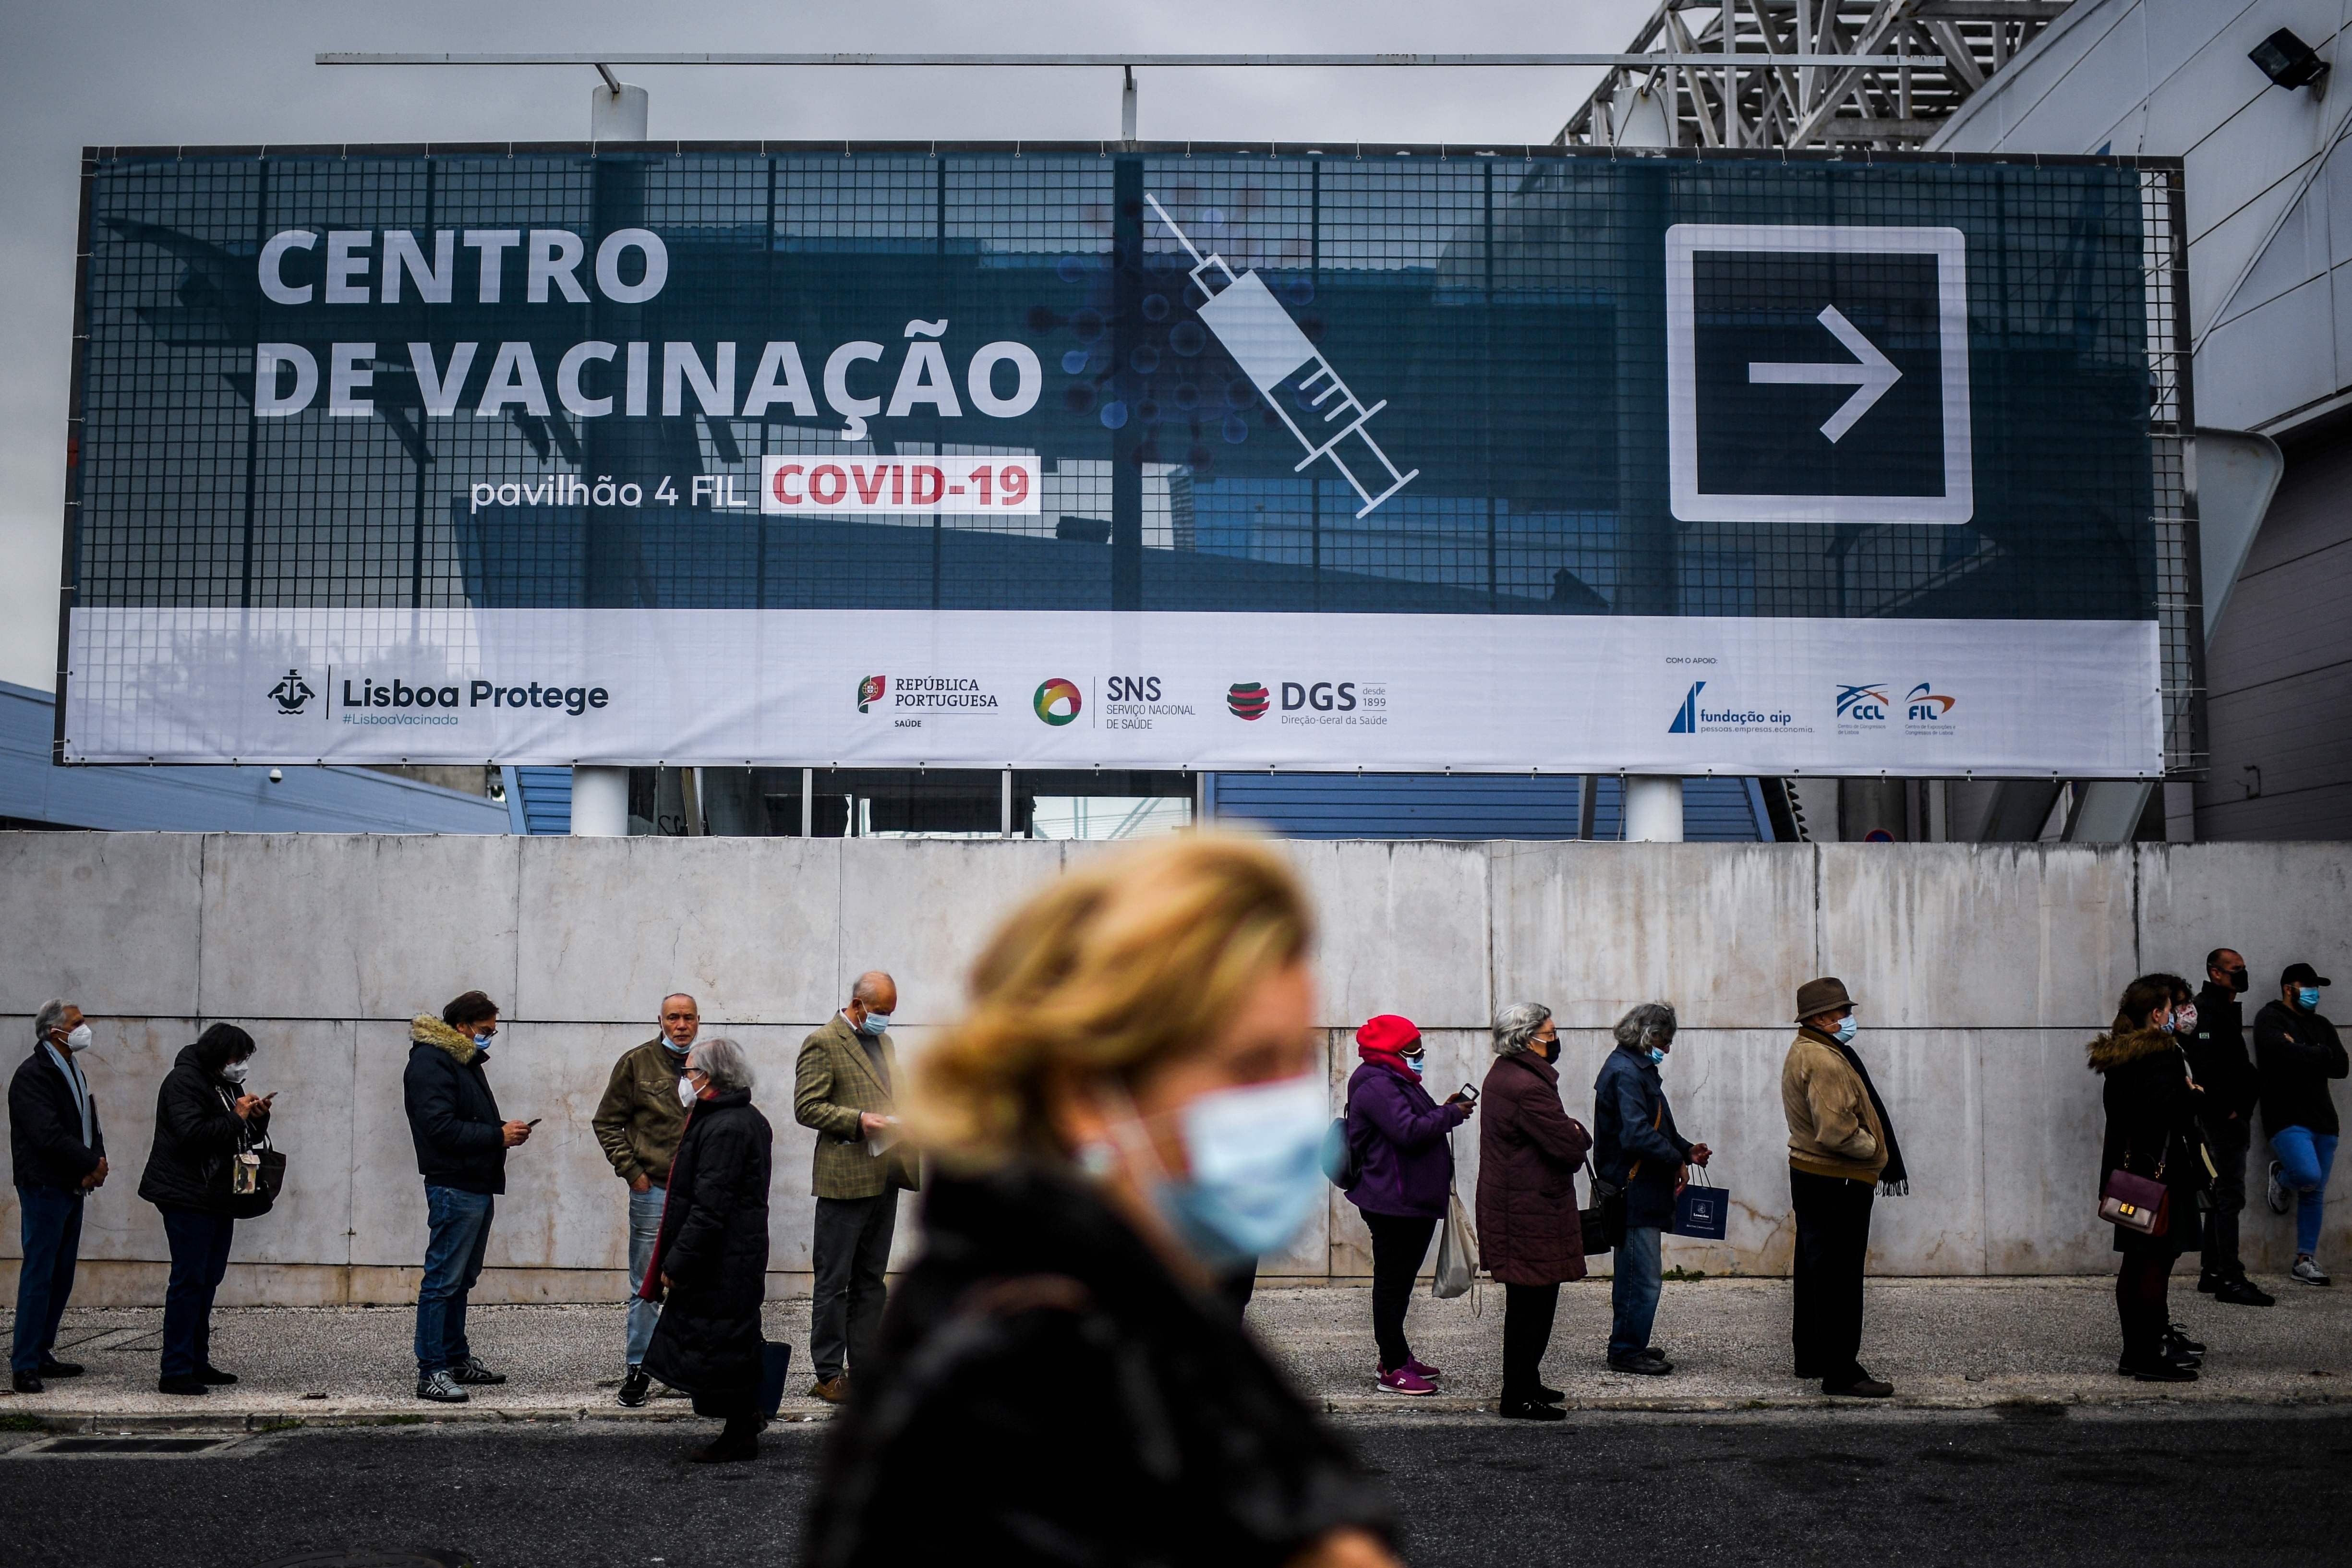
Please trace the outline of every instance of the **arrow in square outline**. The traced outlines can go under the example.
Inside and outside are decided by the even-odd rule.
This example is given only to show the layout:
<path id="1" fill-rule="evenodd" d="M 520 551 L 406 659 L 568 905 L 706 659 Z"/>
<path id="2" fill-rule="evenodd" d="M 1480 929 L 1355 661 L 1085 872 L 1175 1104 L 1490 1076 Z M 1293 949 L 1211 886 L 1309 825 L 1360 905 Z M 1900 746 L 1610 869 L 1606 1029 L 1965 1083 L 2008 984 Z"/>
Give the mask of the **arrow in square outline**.
<path id="1" fill-rule="evenodd" d="M 1822 435 L 1835 445 L 1901 377 L 1903 373 L 1832 305 L 1824 307 L 1816 319 L 1855 357 L 1855 363 L 1749 363 L 1748 378 L 1751 384 L 1851 384 L 1855 392 L 1820 426 Z"/>

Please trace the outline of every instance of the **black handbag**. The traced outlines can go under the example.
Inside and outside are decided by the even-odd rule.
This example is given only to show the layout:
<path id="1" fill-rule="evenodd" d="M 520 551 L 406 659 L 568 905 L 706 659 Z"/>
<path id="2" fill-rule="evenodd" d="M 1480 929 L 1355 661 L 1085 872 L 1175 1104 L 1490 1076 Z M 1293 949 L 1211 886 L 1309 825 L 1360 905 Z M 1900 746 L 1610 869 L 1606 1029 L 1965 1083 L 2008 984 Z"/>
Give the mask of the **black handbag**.
<path id="1" fill-rule="evenodd" d="M 1588 1257 L 1611 1251 L 1622 1234 L 1624 1215 L 1622 1189 L 1601 1181 L 1588 1157 L 1583 1164 L 1592 1195 L 1592 1204 L 1579 1210 L 1583 1252 Z"/>
<path id="2" fill-rule="evenodd" d="M 241 1219 L 258 1217 L 269 1212 L 282 1189 L 287 1158 L 272 1145 L 266 1131 L 257 1141 L 241 1133 L 239 1152 L 228 1159 L 226 1206 L 230 1217 Z"/>

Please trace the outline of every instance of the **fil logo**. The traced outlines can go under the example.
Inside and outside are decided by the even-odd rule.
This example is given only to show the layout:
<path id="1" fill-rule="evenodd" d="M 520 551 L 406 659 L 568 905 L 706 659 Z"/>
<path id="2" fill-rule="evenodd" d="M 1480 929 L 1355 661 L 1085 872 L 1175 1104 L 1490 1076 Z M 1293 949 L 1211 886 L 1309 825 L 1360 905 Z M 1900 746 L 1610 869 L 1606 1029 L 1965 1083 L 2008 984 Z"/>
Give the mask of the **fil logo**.
<path id="1" fill-rule="evenodd" d="M 1698 716 L 1697 704 L 1699 694 L 1707 682 L 1701 680 L 1693 683 L 1678 709 L 1669 730 L 1670 734 L 1692 734 L 1698 732 Z"/>
<path id="2" fill-rule="evenodd" d="M 1892 703 L 1883 689 L 1885 683 L 1867 683 L 1860 685 L 1840 685 L 1836 701 L 1836 713 L 1839 719 L 1858 721 L 1874 721 L 1885 720 Z"/>
<path id="3" fill-rule="evenodd" d="M 302 679 L 298 669 L 289 668 L 286 675 L 268 694 L 278 705 L 279 712 L 284 715 L 299 715 L 315 693 Z"/>
<path id="4" fill-rule="evenodd" d="M 1253 681 L 1234 683 L 1229 687 L 1226 700 L 1229 711 L 1234 716 L 1244 721 L 1255 721 L 1261 718 L 1270 710 L 1270 693 L 1264 684 Z"/>
<path id="5" fill-rule="evenodd" d="M 857 710 L 861 713 L 868 712 L 870 704 L 880 701 L 886 694 L 887 685 L 887 677 L 879 675 L 864 678 L 858 687 L 856 701 Z"/>
<path id="6" fill-rule="evenodd" d="M 1060 727 L 1071 723 L 1077 717 L 1082 706 L 1081 693 L 1075 683 L 1064 678 L 1050 678 L 1038 687 L 1033 698 L 1033 706 L 1037 717 L 1050 726 Z"/>
<path id="7" fill-rule="evenodd" d="M 1906 698 L 1906 721 L 1912 722 L 1930 722 L 1942 720 L 1956 704 L 1957 699 L 1950 696 L 1933 693 L 1929 689 L 1929 683 L 1922 682 L 1912 689 Z"/>

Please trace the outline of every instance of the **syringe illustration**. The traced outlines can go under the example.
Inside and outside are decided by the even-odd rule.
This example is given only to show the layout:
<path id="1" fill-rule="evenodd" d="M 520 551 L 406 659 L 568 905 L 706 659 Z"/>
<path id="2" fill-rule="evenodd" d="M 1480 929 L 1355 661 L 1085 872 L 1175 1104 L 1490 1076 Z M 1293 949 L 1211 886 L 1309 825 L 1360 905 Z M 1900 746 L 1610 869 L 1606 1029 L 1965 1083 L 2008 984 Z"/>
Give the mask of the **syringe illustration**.
<path id="1" fill-rule="evenodd" d="M 1364 426 L 1385 405 L 1385 399 L 1367 406 L 1350 391 L 1254 270 L 1237 275 L 1220 255 L 1203 256 L 1152 195 L 1145 201 L 1196 262 L 1189 274 L 1206 297 L 1196 313 L 1307 452 L 1293 469 L 1301 472 L 1318 459 L 1328 456 L 1365 503 L 1355 515 L 1363 519 L 1417 477 L 1418 469 L 1401 473 Z M 1377 484 L 1385 471 L 1386 486 L 1375 494 L 1339 453 L 1340 442 L 1354 436 L 1378 469 L 1366 466 Z M 1326 433 L 1319 439 L 1301 428 L 1287 406 L 1294 394 L 1321 414 Z M 1214 268 L 1224 280 L 1213 287 L 1204 274 Z"/>

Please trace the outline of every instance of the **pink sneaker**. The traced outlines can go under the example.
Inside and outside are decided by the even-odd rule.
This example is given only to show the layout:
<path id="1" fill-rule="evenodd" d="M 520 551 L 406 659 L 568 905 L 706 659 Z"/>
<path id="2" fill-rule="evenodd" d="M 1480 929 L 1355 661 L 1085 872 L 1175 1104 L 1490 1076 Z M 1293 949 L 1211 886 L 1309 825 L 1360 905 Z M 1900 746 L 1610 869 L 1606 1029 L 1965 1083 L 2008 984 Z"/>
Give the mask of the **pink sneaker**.
<path id="1" fill-rule="evenodd" d="M 1427 1381 L 1433 1383 L 1443 1375 L 1441 1370 L 1423 1363 L 1416 1358 L 1409 1358 L 1403 1369 Z"/>
<path id="2" fill-rule="evenodd" d="M 1418 1375 L 1408 1367 L 1381 1373 L 1378 1380 L 1379 1386 L 1386 1391 L 1402 1395 L 1422 1396 L 1433 1394 L 1436 1391 L 1433 1384 Z"/>

